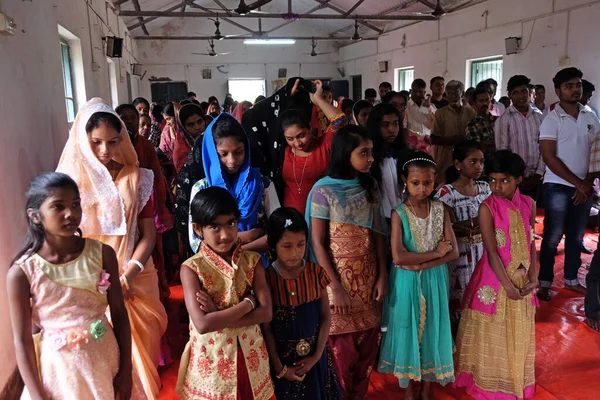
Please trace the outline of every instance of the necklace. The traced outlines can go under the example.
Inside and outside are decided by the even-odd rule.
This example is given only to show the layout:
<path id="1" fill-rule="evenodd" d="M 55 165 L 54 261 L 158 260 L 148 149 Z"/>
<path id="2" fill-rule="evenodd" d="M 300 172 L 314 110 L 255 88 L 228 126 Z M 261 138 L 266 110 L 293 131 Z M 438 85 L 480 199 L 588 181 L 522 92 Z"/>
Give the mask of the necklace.
<path id="1" fill-rule="evenodd" d="M 294 157 L 292 161 L 293 165 L 293 169 L 294 179 L 297 186 L 299 196 L 301 193 L 302 189 L 302 185 L 304 177 L 305 170 L 308 163 L 308 156 L 306 157 L 302 172 L 301 178 L 299 184 L 298 182 L 296 172 L 296 153 L 294 149 L 293 151 Z"/>
<path id="2" fill-rule="evenodd" d="M 414 215 L 418 218 L 420 218 L 417 213 L 414 206 L 410 200 L 410 198 L 407 198 L 408 203 L 411 208 Z M 423 219 L 427 220 L 429 218 L 430 212 L 430 202 L 428 198 L 427 200 L 427 216 Z"/>

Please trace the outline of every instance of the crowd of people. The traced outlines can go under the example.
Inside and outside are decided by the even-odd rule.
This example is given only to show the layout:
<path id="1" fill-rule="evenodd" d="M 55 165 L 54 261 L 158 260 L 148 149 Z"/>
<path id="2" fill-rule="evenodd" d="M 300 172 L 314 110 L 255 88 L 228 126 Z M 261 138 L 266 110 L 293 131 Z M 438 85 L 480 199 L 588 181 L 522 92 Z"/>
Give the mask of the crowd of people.
<path id="1" fill-rule="evenodd" d="M 535 306 L 551 299 L 555 256 L 560 240 L 565 236 L 565 288 L 586 293 L 578 280 L 584 231 L 594 196 L 594 179 L 600 177 L 600 122 L 588 103 L 594 88 L 577 68 L 565 68 L 552 79 L 559 102 L 547 106 L 544 87 L 519 74 L 508 79 L 505 98 L 495 100 L 498 83 L 491 78 L 466 91 L 461 81 L 433 77 L 428 94 L 425 80 L 415 79 L 409 92 L 395 92 L 387 81 L 365 92 L 365 99 L 337 98 L 322 82 L 294 78 L 269 97 L 236 103 L 229 95 L 221 105 L 214 96 L 201 103 L 191 91 L 183 102 L 151 103 L 140 97 L 113 110 L 102 99 L 92 99 L 79 111 L 56 171 L 34 177 L 27 193 L 26 215 L 28 230 L 25 247 L 16 255 L 8 275 L 8 291 L 19 372 L 31 399 L 157 399 L 162 385 L 157 366 L 172 363 L 165 306 L 172 285 L 181 283 L 189 321 L 189 340 L 181 357 L 177 390 L 182 399 L 363 399 L 373 370 L 395 376 L 407 399 L 431 399 L 431 382 L 461 386 L 474 398 L 530 399 L 535 393 Z M 600 331 L 600 254 L 597 250 L 587 276 L 586 313 L 590 327 Z M 535 241 L 536 201 L 546 209 L 538 269 Z"/>

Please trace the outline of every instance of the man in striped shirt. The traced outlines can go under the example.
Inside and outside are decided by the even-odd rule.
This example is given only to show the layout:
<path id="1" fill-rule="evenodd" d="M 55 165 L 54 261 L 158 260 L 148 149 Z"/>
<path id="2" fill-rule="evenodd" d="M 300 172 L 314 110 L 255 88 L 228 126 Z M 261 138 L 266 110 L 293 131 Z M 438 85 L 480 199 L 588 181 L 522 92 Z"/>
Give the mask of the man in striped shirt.
<path id="1" fill-rule="evenodd" d="M 520 155 L 526 163 L 526 168 L 524 178 L 519 188 L 522 194 L 528 195 L 536 199 L 545 167 L 539 148 L 539 131 L 543 118 L 542 112 L 532 106 L 530 100 L 529 85 L 530 79 L 522 75 L 515 75 L 508 80 L 507 91 L 513 104 L 495 121 L 495 138 L 496 150 L 509 150 Z"/>

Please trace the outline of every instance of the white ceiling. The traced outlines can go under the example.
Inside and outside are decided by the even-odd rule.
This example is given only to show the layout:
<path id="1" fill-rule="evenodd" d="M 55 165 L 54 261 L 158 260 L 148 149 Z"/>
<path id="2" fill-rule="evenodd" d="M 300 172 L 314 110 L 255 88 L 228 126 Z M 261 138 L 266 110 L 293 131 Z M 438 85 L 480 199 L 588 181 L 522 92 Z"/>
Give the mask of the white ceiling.
<path id="1" fill-rule="evenodd" d="M 402 13 L 417 12 L 431 12 L 430 8 L 416 0 L 363 0 L 351 15 L 398 15 L 401 19 Z M 314 14 L 338 15 L 351 9 L 360 1 L 357 0 L 292 0 L 292 13 L 297 14 L 302 14 L 310 12 Z M 317 35 L 326 36 L 334 35 L 347 37 L 353 34 L 354 20 L 329 20 L 302 19 L 293 23 L 303 27 L 308 37 Z M 184 0 L 138 0 L 141 11 L 163 11 L 176 8 L 172 11 L 182 11 L 184 7 L 176 7 Z M 160 17 L 146 23 L 145 26 L 150 35 L 169 35 L 168 29 L 160 29 L 166 25 L 172 26 L 176 19 L 171 17 Z M 288 13 L 288 0 L 273 0 L 260 9 L 265 12 L 276 13 Z M 369 21 L 370 26 L 383 31 L 391 27 L 395 28 L 415 21 Z M 447 10 L 451 10 L 457 7 L 467 6 L 473 0 L 440 0 L 442 6 Z M 223 13 L 223 9 L 213 0 L 195 0 L 195 4 L 213 11 Z M 262 18 L 262 31 L 268 31 L 284 23 L 284 19 L 266 19 Z M 245 33 L 241 29 L 222 20 L 221 30 L 224 35 Z M 232 20 L 253 30 L 258 31 L 258 19 L 250 19 L 232 18 Z M 239 5 L 239 0 L 216 0 L 229 9 L 234 9 Z M 361 25 L 360 34 L 366 36 L 375 36 L 379 34 L 376 30 Z M 121 10 L 128 11 L 136 11 L 132 0 L 128 0 L 120 5 Z M 139 17 L 125 17 L 125 23 L 129 27 L 141 21 Z M 141 36 L 145 34 L 141 26 L 132 30 L 132 36 Z M 204 11 L 186 5 L 185 11 Z M 277 36 L 286 30 L 276 30 L 269 34 Z M 326 3 L 334 8 L 324 7 L 318 9 L 319 3 Z M 206 19 L 199 19 L 199 26 L 204 26 Z M 210 21 L 208 29 L 215 29 Z M 255 0 L 246 0 L 247 5 Z M 428 0 L 433 4 L 437 0 Z"/>

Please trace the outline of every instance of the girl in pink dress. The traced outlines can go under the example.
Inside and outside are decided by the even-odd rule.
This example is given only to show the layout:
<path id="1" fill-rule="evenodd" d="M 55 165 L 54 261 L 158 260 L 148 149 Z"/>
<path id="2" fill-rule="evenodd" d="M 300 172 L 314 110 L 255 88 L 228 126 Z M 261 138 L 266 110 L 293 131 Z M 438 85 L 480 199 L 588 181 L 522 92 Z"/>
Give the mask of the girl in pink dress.
<path id="1" fill-rule="evenodd" d="M 94 240 L 83 239 L 78 232 L 82 217 L 79 190 L 72 178 L 60 173 L 46 173 L 33 178 L 27 196 L 26 214 L 29 227 L 25 247 L 18 253 L 8 274 L 9 305 L 15 343 L 18 367 L 26 387 L 23 398 L 46 399 L 76 399 L 83 400 L 144 398 L 138 383 L 132 396 L 131 331 L 118 276 L 118 264 L 115 252 L 111 247 Z M 41 329 L 40 333 L 32 337 L 32 322 Z M 113 328 L 105 316 L 107 305 L 110 309 Z"/>
<path id="2" fill-rule="evenodd" d="M 485 167 L 493 194 L 483 202 L 479 209 L 479 223 L 484 246 L 483 256 L 476 266 L 463 298 L 463 314 L 459 325 L 456 343 L 457 351 L 455 356 L 456 386 L 465 387 L 468 393 L 476 399 L 511 400 L 529 398 L 534 395 L 535 385 L 534 363 L 535 357 L 535 332 L 534 321 L 537 299 L 533 292 L 537 286 L 537 260 L 533 235 L 533 228 L 535 221 L 535 204 L 532 199 L 519 193 L 518 186 L 522 180 L 525 165 L 520 156 L 507 150 L 489 154 L 485 161 Z"/>

